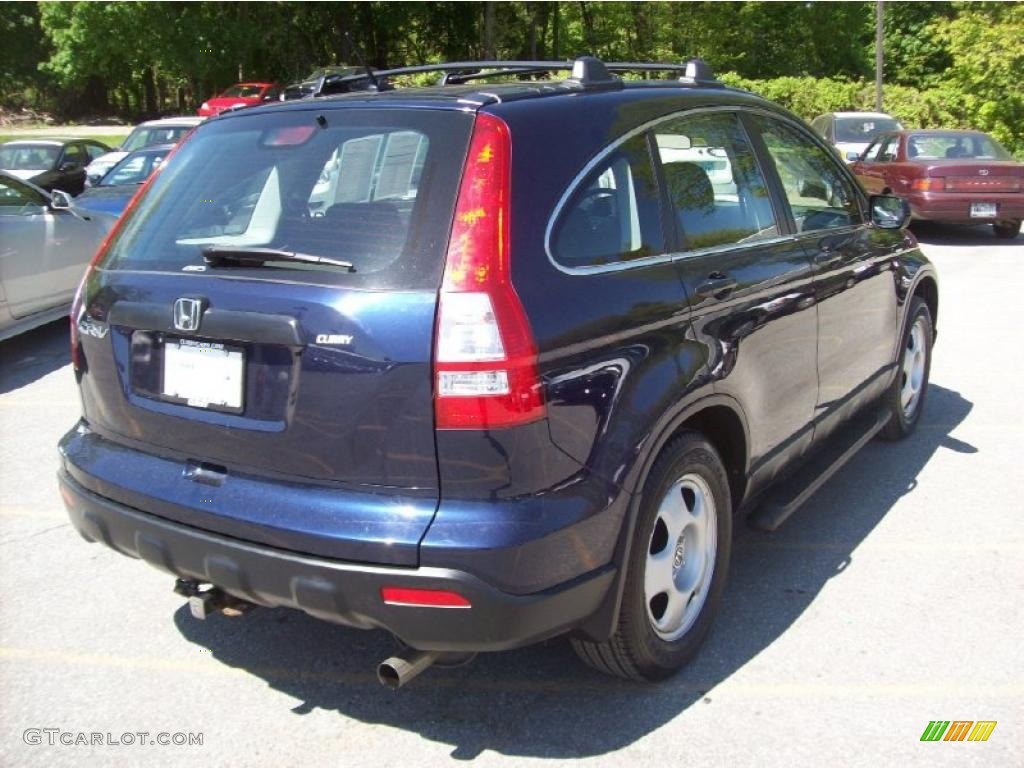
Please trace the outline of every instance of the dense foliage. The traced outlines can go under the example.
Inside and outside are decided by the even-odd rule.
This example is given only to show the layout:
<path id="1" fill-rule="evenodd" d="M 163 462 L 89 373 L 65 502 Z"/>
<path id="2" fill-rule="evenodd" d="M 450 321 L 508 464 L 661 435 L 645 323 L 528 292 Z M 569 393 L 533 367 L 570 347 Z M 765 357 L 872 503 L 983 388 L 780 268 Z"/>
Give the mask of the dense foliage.
<path id="1" fill-rule="evenodd" d="M 239 78 L 289 81 L 320 65 L 359 60 L 346 39 L 347 32 L 369 62 L 379 67 L 468 58 L 564 58 L 587 52 L 616 60 L 678 60 L 700 55 L 731 80 L 785 103 L 806 118 L 831 109 L 873 107 L 874 2 L 718 2 L 330 2 L 213 2 L 128 2 L 0 3 L 0 105 L 48 108 L 68 117 L 115 113 L 130 117 L 188 109 Z M 1019 154 L 1024 146 L 1024 3 L 917 3 L 885 2 L 886 108 L 911 125 L 958 125 L 988 129 Z"/>

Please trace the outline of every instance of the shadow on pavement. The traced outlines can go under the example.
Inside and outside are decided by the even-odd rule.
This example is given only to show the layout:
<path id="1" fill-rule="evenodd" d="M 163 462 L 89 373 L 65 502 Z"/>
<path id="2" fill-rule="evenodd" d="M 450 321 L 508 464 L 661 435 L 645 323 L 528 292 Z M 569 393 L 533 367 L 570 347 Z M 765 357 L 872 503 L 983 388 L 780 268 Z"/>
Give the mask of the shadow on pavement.
<path id="1" fill-rule="evenodd" d="M 506 755 L 552 758 L 586 757 L 607 753 L 634 742 L 689 709 L 711 699 L 713 689 L 780 637 L 803 613 L 830 579 L 842 576 L 858 547 L 900 498 L 915 489 L 919 472 L 939 448 L 974 454 L 975 448 L 949 436 L 973 408 L 959 393 L 932 384 L 918 431 L 902 443 L 871 443 L 844 468 L 779 531 L 767 536 L 739 526 L 727 594 L 721 613 L 698 657 L 676 677 L 655 687 L 633 684 L 602 676 L 579 663 L 565 641 L 557 640 L 511 653 L 480 655 L 473 664 L 453 669 L 433 668 L 397 694 L 380 688 L 373 677 L 376 664 L 395 650 L 394 642 L 383 633 L 357 631 L 323 623 L 291 610 L 258 610 L 240 620 L 217 617 L 201 622 L 193 619 L 184 605 L 173 618 L 184 638 L 210 651 L 221 662 L 264 679 L 270 686 L 302 702 L 290 711 L 298 716 L 317 709 L 339 712 L 347 717 L 410 731 L 433 741 L 453 745 L 452 758 L 471 759 L 488 749 Z M 829 493 L 829 486 L 858 488 L 856 493 Z"/>
<path id="2" fill-rule="evenodd" d="M 70 349 L 68 320 L 63 318 L 19 335 L 7 340 L 0 342 L 0 394 L 7 393 L 29 384 L 70 363 Z"/>
<path id="3" fill-rule="evenodd" d="M 1019 245 L 1024 245 L 1024 232 L 1013 239 L 1002 239 L 996 237 L 991 226 L 987 224 L 967 225 L 956 225 L 937 222 L 913 222 L 911 229 L 918 240 L 927 245 L 1004 247 Z"/>

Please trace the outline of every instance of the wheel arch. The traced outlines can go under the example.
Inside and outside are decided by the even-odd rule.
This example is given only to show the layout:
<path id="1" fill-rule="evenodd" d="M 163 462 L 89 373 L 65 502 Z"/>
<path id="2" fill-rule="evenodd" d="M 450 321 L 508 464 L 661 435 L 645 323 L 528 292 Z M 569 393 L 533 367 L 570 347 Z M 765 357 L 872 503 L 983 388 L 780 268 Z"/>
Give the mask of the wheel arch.
<path id="1" fill-rule="evenodd" d="M 723 394 L 712 394 L 698 400 L 685 407 L 657 433 L 641 460 L 637 485 L 624 520 L 614 560 L 617 572 L 613 583 L 601 607 L 579 628 L 579 632 L 597 642 L 607 639 L 616 630 L 625 582 L 625 571 L 632 545 L 644 486 L 652 468 L 666 446 L 679 434 L 688 430 L 698 431 L 710 441 L 723 460 L 729 480 L 732 514 L 741 509 L 749 468 L 749 428 L 743 409 L 735 399 Z"/>

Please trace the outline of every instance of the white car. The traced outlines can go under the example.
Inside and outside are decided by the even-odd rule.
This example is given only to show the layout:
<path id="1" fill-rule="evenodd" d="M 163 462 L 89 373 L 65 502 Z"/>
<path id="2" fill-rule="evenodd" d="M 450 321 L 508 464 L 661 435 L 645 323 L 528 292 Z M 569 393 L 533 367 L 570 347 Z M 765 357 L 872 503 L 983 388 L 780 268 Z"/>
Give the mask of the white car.
<path id="1" fill-rule="evenodd" d="M 49 193 L 31 183 L 0 171 L 0 341 L 67 315 L 75 292 L 89 262 L 113 221 L 83 215 L 72 208 L 69 197 L 62 191 Z"/>
<path id="2" fill-rule="evenodd" d="M 819 135 L 835 147 L 841 158 L 848 163 L 857 160 L 875 138 L 883 132 L 902 130 L 903 126 L 894 118 L 886 113 L 876 112 L 834 112 L 818 116 L 811 123 L 811 128 Z"/>
<path id="3" fill-rule="evenodd" d="M 109 152 L 93 160 L 86 168 L 86 187 L 93 186 L 115 165 L 133 151 L 152 145 L 176 143 L 206 118 L 183 116 L 155 120 L 144 122 L 135 127 L 117 150 Z"/>

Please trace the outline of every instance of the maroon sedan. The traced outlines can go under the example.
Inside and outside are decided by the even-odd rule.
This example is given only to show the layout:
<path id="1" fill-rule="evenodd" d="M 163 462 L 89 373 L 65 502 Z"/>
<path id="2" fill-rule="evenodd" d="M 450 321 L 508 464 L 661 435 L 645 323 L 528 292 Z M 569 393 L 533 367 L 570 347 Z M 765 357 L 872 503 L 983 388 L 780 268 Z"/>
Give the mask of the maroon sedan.
<path id="1" fill-rule="evenodd" d="M 914 219 L 963 224 L 991 223 L 998 238 L 1014 238 L 1019 234 L 1024 213 L 1024 164 L 1014 161 L 1010 154 L 993 138 L 983 132 L 960 130 L 922 130 L 918 131 L 895 131 L 881 134 L 850 167 L 870 194 L 891 193 L 907 199 Z"/>

